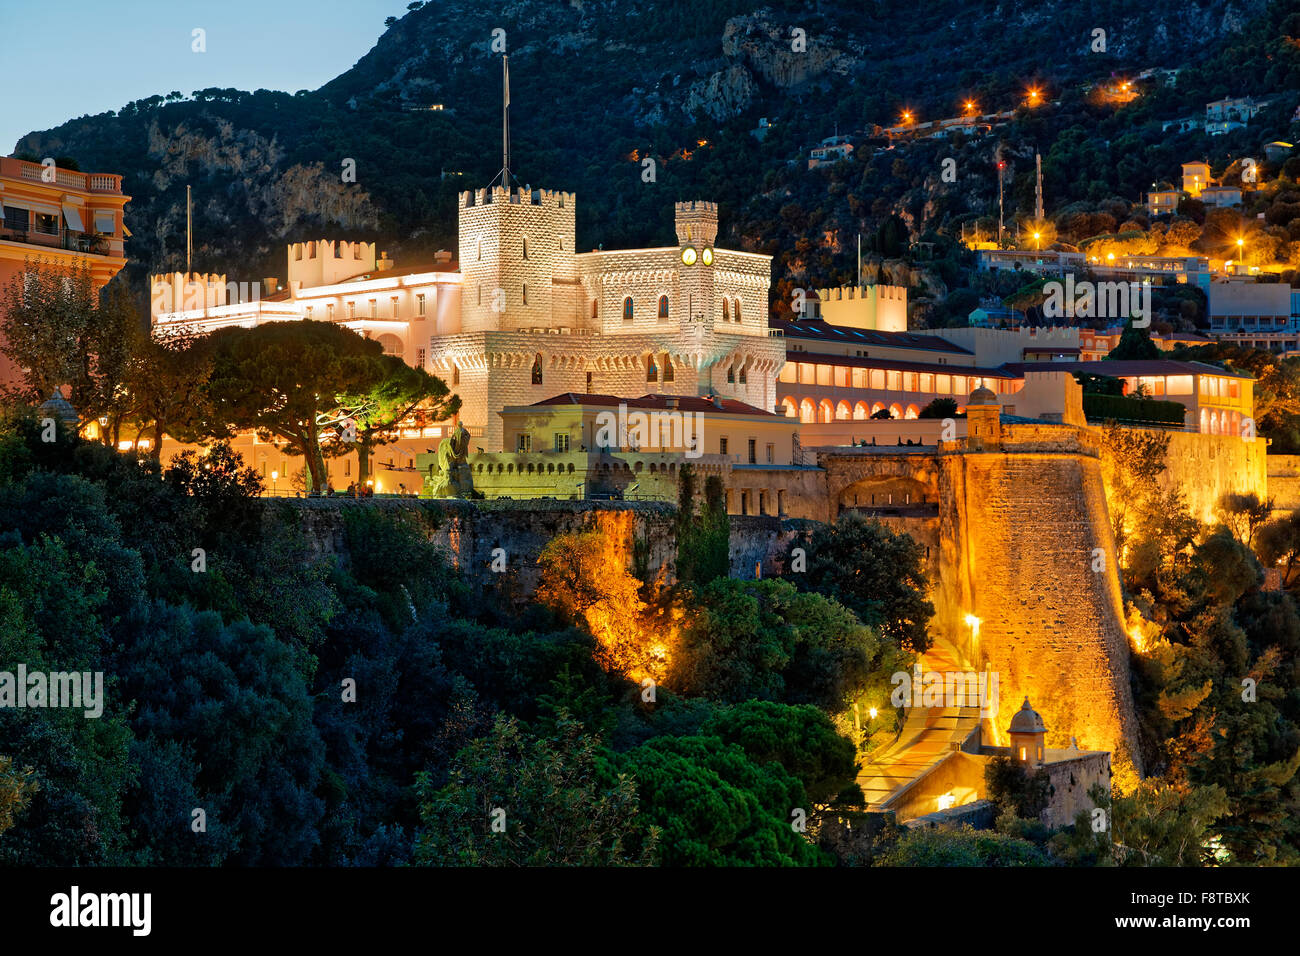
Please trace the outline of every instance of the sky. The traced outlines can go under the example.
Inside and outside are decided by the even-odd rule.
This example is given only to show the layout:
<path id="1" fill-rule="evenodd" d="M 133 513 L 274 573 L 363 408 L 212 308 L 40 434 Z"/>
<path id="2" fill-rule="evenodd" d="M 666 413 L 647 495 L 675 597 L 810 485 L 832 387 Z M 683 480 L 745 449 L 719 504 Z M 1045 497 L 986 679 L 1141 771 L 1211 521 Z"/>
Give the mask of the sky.
<path id="1" fill-rule="evenodd" d="M 385 17 L 405 15 L 407 0 L 70 0 L 0 0 L 0 37 L 4 37 L 5 78 L 0 96 L 0 154 L 11 154 L 18 139 L 30 131 L 49 129 L 75 117 L 115 110 L 132 100 L 179 91 L 186 94 L 210 87 L 294 91 L 316 88 L 345 71 L 370 50 L 384 30 Z M 194 29 L 205 30 L 206 53 L 192 52 Z"/>

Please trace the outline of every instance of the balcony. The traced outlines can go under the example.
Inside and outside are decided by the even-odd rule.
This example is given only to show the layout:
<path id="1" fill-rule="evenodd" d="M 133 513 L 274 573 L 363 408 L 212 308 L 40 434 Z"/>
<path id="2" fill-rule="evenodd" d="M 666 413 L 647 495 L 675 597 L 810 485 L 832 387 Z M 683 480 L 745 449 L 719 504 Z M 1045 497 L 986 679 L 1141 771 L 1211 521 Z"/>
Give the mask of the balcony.
<path id="1" fill-rule="evenodd" d="M 122 176 L 114 174 L 89 173 L 53 168 L 53 180 L 50 167 L 9 157 L 0 157 L 0 178 L 8 178 L 90 193 L 122 195 Z"/>
<path id="2" fill-rule="evenodd" d="M 31 246 L 65 250 L 91 255 L 114 256 L 121 257 L 124 253 L 123 239 L 111 235 L 76 231 L 65 229 L 56 235 L 37 232 L 30 229 L 0 227 L 0 241 L 23 243 Z"/>

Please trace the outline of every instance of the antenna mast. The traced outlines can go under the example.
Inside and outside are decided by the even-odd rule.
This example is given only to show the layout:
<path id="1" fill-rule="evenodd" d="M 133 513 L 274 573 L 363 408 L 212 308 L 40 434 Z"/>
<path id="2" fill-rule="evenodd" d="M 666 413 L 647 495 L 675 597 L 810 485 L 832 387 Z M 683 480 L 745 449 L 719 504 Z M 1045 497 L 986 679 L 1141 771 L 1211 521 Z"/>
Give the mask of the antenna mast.
<path id="1" fill-rule="evenodd" d="M 191 269 L 192 247 L 192 216 L 191 187 L 187 183 L 187 233 L 186 237 L 187 241 L 187 255 L 186 268 L 187 276 Z"/>

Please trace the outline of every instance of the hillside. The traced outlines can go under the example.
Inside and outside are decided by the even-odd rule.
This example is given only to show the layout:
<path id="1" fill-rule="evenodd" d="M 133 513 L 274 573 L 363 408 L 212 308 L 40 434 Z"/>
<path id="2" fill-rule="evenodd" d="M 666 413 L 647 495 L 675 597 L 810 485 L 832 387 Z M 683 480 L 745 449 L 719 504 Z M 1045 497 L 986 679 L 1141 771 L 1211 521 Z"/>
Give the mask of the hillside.
<path id="1" fill-rule="evenodd" d="M 1032 154 L 1042 148 L 1051 209 L 1076 200 L 1133 199 L 1187 154 L 1239 148 L 1231 135 L 1212 145 L 1185 133 L 1185 142 L 1160 135 L 1160 117 L 1201 110 L 1206 97 L 1300 88 L 1295 38 L 1300 30 L 1284 26 L 1282 5 L 1263 1 L 1077 5 L 1064 2 L 809 3 L 714 0 L 633 5 L 606 0 L 516 0 L 493 11 L 463 0 L 421 6 L 390 24 L 367 56 L 316 92 L 175 91 L 26 136 L 16 145 L 19 153 L 74 157 L 83 168 L 124 172 L 136 282 L 144 272 L 184 267 L 185 183 L 195 187 L 195 268 L 222 270 L 241 280 L 284 274 L 283 244 L 328 232 L 376 240 L 396 258 L 422 256 L 455 243 L 455 192 L 487 183 L 500 167 L 500 57 L 491 51 L 494 28 L 504 30 L 511 57 L 514 168 L 520 182 L 577 191 L 579 248 L 671 241 L 671 202 L 703 196 L 721 201 L 725 242 L 776 254 L 778 282 L 836 282 L 851 277 L 859 231 L 867 247 L 886 255 L 890 229 L 916 239 L 930 229 L 953 235 L 963 218 L 997 209 L 992 154 L 1001 149 L 1012 163 L 1011 203 L 1032 208 Z M 1016 108 L 1032 84 L 1060 102 L 976 142 L 924 142 L 874 157 L 868 147 L 829 172 L 806 170 L 807 148 L 836 131 L 862 135 L 896 122 L 904 105 L 922 119 L 953 115 L 966 97 L 993 111 Z M 1080 86 L 1148 67 L 1185 68 L 1176 90 L 1160 89 L 1120 112 L 1091 105 Z M 1291 102 L 1256 127 L 1270 139 L 1285 133 Z M 939 162 L 950 154 L 959 160 L 958 182 L 939 182 Z M 1106 53 L 1088 51 L 1093 28 L 1106 29 Z M 339 170 L 346 159 L 356 160 L 357 183 L 342 183 Z M 643 183 L 641 158 L 656 160 L 656 182 Z M 762 144 L 750 134 L 762 116 L 773 124 Z M 792 29 L 805 30 L 806 50 L 792 50 Z"/>

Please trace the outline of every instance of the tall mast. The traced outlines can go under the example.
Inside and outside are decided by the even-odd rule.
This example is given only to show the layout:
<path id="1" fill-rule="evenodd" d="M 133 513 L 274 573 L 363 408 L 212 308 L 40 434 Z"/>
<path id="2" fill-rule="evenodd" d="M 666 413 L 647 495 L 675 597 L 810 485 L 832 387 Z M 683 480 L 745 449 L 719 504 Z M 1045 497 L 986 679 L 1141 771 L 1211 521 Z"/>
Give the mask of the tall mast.
<path id="1" fill-rule="evenodd" d="M 187 232 L 186 236 L 187 246 L 187 250 L 186 271 L 188 275 L 191 270 L 192 246 L 192 216 L 191 187 L 187 183 Z"/>
<path id="2" fill-rule="evenodd" d="M 503 55 L 503 158 L 502 181 L 506 189 L 510 189 L 510 173 L 509 169 L 510 157 L 510 143 L 509 120 L 510 105 L 508 63 L 508 55 Z"/>

